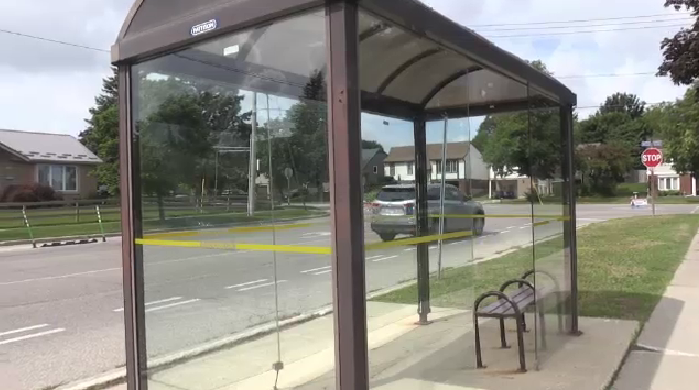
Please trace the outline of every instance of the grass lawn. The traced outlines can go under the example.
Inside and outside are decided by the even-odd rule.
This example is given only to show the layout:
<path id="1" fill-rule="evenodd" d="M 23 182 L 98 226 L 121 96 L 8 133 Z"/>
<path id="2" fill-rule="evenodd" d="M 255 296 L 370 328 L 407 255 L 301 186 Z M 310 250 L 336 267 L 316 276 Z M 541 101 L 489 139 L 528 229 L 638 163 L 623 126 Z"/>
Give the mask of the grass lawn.
<path id="1" fill-rule="evenodd" d="M 173 212 L 168 212 L 168 219 L 162 222 L 157 219 L 157 213 L 153 215 L 148 214 L 144 226 L 146 231 L 165 229 L 182 230 L 206 227 L 224 226 L 234 224 L 270 221 L 273 220 L 271 211 L 258 211 L 255 216 L 250 217 L 243 213 L 238 212 L 228 213 L 223 212 L 198 214 L 190 212 L 184 214 Z M 63 222 L 63 224 L 48 224 L 36 226 L 32 226 L 32 232 L 35 238 L 42 238 L 87 235 L 95 235 L 100 233 L 100 228 L 95 218 L 76 223 L 74 218 Z M 282 209 L 275 211 L 274 220 L 282 219 L 321 216 L 325 213 L 309 209 L 308 211 L 298 208 Z M 0 228 L 0 241 L 7 240 L 28 239 L 29 235 L 26 227 L 16 227 Z M 103 221 L 104 233 L 115 233 L 121 230 L 120 218 Z"/>
<path id="2" fill-rule="evenodd" d="M 579 306 L 581 316 L 588 316 L 646 321 L 671 280 L 677 267 L 683 259 L 692 239 L 699 228 L 699 215 L 671 215 L 666 216 L 623 218 L 587 226 L 578 230 L 578 266 Z M 442 279 L 430 278 L 432 305 L 439 307 L 471 308 L 474 296 L 489 290 L 498 290 L 502 281 L 520 277 L 525 270 L 532 268 L 532 247 L 519 249 L 502 257 L 471 266 L 449 269 L 444 272 Z M 538 265 L 549 270 L 557 267 L 563 273 L 562 237 L 558 237 L 536 245 L 535 250 Z M 400 303 L 416 303 L 417 285 L 412 285 L 376 298 L 375 300 Z"/>

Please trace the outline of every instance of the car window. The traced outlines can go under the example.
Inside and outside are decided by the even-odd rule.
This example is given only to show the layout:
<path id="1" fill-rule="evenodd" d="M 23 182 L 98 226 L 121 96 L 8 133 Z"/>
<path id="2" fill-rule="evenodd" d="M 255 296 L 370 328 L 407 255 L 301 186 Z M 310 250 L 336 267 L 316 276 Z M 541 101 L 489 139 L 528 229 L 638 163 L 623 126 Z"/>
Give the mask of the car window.
<path id="1" fill-rule="evenodd" d="M 427 196 L 428 200 L 429 201 L 440 200 L 440 188 L 436 187 L 432 187 L 434 188 L 428 188 Z"/>
<path id="2" fill-rule="evenodd" d="M 412 188 L 383 188 L 377 195 L 377 200 L 381 201 L 394 202 L 399 201 L 412 200 L 416 198 L 415 194 L 415 190 Z"/>
<path id="3" fill-rule="evenodd" d="M 446 200 L 453 201 L 462 201 L 463 199 L 462 195 L 461 194 L 458 190 L 452 188 L 448 188 L 447 190 L 446 188 Z"/>

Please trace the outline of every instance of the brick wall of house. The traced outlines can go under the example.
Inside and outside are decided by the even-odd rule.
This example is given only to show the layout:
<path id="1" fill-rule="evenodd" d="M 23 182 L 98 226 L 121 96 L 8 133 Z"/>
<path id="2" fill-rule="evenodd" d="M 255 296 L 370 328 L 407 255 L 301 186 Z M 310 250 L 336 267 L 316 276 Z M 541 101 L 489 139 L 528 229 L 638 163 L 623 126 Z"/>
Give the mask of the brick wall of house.
<path id="1" fill-rule="evenodd" d="M 692 192 L 692 176 L 688 174 L 683 174 L 681 175 L 680 176 L 680 191 L 682 194 L 689 195 L 693 195 Z"/>
<path id="2" fill-rule="evenodd" d="M 28 163 L 17 158 L 4 150 L 0 150 L 0 196 L 6 187 L 13 184 L 29 184 L 35 182 L 35 171 L 34 164 Z"/>

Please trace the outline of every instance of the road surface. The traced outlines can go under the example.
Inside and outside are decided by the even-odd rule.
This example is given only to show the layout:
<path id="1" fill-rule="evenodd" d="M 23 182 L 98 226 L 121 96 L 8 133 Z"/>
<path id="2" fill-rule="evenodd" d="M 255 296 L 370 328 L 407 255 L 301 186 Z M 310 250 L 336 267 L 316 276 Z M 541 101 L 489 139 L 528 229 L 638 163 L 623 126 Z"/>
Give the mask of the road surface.
<path id="1" fill-rule="evenodd" d="M 0 386 L 4 390 L 35 390 L 93 376 L 124 365 L 124 342 L 120 239 L 111 239 L 106 243 L 69 247 L 29 249 L 25 248 L 0 248 Z M 146 246 L 144 250 L 147 347 L 149 356 L 160 356 L 196 346 L 274 319 L 277 304 L 281 318 L 316 310 L 331 303 L 330 257 L 326 255 L 278 253 L 264 252 Z M 522 217 L 486 218 L 485 233 L 482 237 L 449 241 L 443 246 L 442 261 L 444 267 L 458 266 L 495 255 L 507 249 L 531 243 L 533 235 L 538 239 L 562 233 L 562 224 L 558 222 L 532 227 L 532 218 Z M 416 277 L 415 247 L 396 247 L 366 252 L 367 291 L 379 290 Z M 273 238 L 271 231 L 199 238 L 218 242 L 330 246 L 330 222 L 328 218 L 317 218 L 311 226 L 279 231 Z M 618 217 L 650 214 L 650 209 L 632 209 L 626 205 L 579 205 L 578 224 L 583 225 Z M 486 215 L 526 215 L 532 211 L 529 205 L 486 204 Z M 697 210 L 693 205 L 660 205 L 657 213 L 689 213 Z M 437 245 L 430 245 L 430 270 L 436 270 Z M 553 214 L 561 208 L 534 206 L 536 214 Z M 365 243 L 379 241 L 366 224 Z M 284 351 L 284 340 L 281 340 L 282 356 L 293 351 Z M 275 301 L 275 283 L 279 293 Z M 10 383 L 19 388 L 7 388 Z"/>

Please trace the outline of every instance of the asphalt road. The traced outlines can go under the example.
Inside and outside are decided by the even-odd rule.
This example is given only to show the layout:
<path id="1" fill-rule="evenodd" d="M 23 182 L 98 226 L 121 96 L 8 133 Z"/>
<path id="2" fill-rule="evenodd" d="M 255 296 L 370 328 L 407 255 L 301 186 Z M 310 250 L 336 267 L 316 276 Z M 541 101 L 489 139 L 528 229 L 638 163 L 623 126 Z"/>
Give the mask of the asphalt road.
<path id="1" fill-rule="evenodd" d="M 25 248 L 0 248 L 0 387 L 4 390 L 35 390 L 96 375 L 124 365 L 124 349 L 120 239 L 111 239 L 106 243 L 69 247 L 31 249 Z M 274 319 L 277 304 L 280 316 L 285 317 L 322 308 L 331 303 L 330 256 L 321 255 L 146 246 L 144 250 L 147 345 L 149 357 L 160 356 L 196 346 Z M 532 237 L 539 239 L 562 233 L 561 221 L 533 227 L 531 217 L 508 217 L 503 218 L 486 218 L 485 233 L 482 237 L 445 242 L 442 249 L 442 266 L 449 267 L 464 265 L 476 259 L 487 258 L 507 249 L 531 243 Z M 396 247 L 366 252 L 367 291 L 373 291 L 393 286 L 399 282 L 416 278 L 416 252 L 414 247 Z M 279 231 L 273 236 L 271 232 L 244 233 L 195 238 L 220 242 L 330 246 L 330 223 L 328 218 L 319 218 L 311 226 Z M 632 209 L 625 205 L 579 205 L 578 226 L 618 217 L 650 214 L 650 209 Z M 487 204 L 487 215 L 528 214 L 533 209 L 527 205 Z M 685 214 L 698 211 L 699 207 L 691 205 L 660 205 L 656 212 Z M 535 214 L 560 214 L 560 208 L 553 206 L 534 206 Z M 431 270 L 437 269 L 438 246 L 432 245 L 429 250 Z M 366 225 L 365 243 L 380 241 Z M 281 340 L 281 355 L 294 353 L 284 350 L 284 340 Z M 279 293 L 275 300 L 275 283 Z"/>

